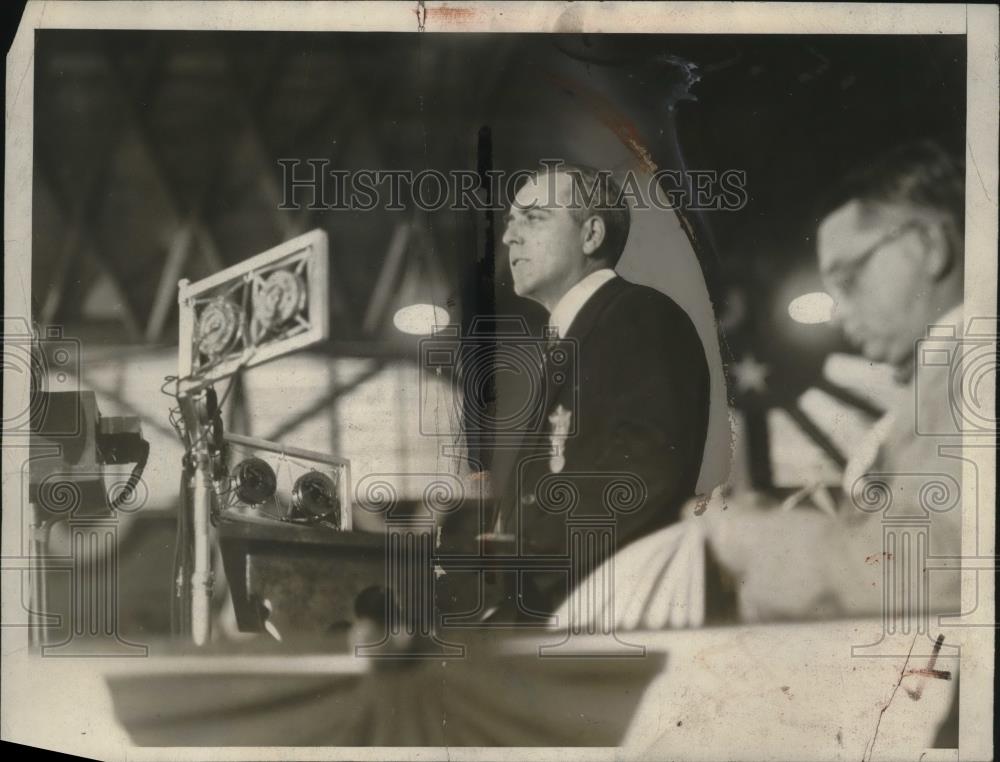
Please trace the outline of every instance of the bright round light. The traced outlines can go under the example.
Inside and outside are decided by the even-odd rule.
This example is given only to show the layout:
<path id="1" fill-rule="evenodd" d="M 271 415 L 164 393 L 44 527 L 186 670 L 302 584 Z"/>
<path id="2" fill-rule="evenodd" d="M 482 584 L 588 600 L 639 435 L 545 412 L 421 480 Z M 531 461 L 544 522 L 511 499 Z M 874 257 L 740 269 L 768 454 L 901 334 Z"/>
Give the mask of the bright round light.
<path id="1" fill-rule="evenodd" d="M 832 318 L 834 303 L 832 297 L 824 292 L 811 292 L 797 297 L 791 301 L 788 307 L 788 313 L 794 321 L 804 324 L 819 324 L 829 322 Z"/>
<path id="2" fill-rule="evenodd" d="M 436 328 L 443 327 L 449 323 L 449 313 L 444 308 L 430 304 L 415 304 L 398 309 L 393 318 L 393 322 L 396 328 L 405 333 L 415 335 L 430 335 L 434 333 Z"/>

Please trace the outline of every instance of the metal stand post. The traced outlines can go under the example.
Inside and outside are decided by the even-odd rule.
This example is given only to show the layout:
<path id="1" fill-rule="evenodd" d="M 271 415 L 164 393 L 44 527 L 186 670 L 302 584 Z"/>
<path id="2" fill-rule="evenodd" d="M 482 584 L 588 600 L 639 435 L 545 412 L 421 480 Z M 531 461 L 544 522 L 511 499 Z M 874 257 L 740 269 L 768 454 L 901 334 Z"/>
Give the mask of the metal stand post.
<path id="1" fill-rule="evenodd" d="M 196 467 L 193 479 L 193 525 L 191 529 L 193 536 L 193 559 L 190 588 L 191 592 L 190 611 L 191 632 L 194 644 L 200 647 L 209 641 L 211 634 L 211 603 L 214 578 L 211 567 L 211 521 L 212 483 L 209 474 L 209 460 L 207 454 L 199 453 L 196 457 Z"/>
<path id="2" fill-rule="evenodd" d="M 36 521 L 30 526 L 29 583 L 29 644 L 34 649 L 42 647 L 46 642 L 47 628 L 51 621 L 56 619 L 49 612 L 45 579 L 46 562 L 51 524 L 47 521 Z M 32 505 L 33 513 L 38 509 Z"/>

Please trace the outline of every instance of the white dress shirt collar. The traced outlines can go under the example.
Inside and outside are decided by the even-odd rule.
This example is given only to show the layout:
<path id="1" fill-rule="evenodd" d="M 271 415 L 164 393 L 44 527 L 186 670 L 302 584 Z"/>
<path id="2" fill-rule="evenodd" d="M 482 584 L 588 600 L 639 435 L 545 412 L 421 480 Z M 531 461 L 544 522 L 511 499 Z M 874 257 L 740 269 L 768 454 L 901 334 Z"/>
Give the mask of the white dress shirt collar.
<path id="1" fill-rule="evenodd" d="M 555 329 L 556 333 L 560 339 L 565 337 L 573 321 L 581 309 L 596 291 L 604 284 L 616 277 L 615 271 L 610 268 L 603 268 L 589 274 L 568 290 L 558 302 L 552 311 L 548 323 L 549 327 Z"/>

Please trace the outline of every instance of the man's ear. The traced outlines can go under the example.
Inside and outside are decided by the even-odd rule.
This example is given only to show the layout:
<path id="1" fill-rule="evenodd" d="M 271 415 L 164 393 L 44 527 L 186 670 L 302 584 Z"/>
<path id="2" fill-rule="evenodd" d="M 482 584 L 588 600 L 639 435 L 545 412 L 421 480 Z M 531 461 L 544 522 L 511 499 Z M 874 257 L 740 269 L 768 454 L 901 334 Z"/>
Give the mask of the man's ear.
<path id="1" fill-rule="evenodd" d="M 605 239 L 606 231 L 604 220 L 598 215 L 593 215 L 585 221 L 581 227 L 582 247 L 584 254 L 588 256 L 593 255 L 599 248 Z"/>
<path id="2" fill-rule="evenodd" d="M 924 259 L 927 272 L 936 280 L 945 276 L 950 270 L 953 264 L 949 242 L 944 222 L 926 225 L 921 228 L 921 237 L 924 244 Z"/>

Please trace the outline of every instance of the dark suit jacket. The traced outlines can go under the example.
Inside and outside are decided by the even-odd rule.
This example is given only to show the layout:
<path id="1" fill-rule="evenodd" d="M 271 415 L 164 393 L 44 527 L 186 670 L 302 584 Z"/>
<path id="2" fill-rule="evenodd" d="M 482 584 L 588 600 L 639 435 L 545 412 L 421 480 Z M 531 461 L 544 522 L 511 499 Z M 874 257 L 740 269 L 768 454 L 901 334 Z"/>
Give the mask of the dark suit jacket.
<path id="1" fill-rule="evenodd" d="M 709 404 L 709 373 L 702 344 L 689 317 L 675 302 L 657 290 L 616 278 L 600 286 L 575 317 L 564 340 L 547 354 L 543 415 L 535 432 L 528 432 L 519 447 L 499 452 L 494 460 L 493 483 L 503 531 L 517 535 L 521 556 L 567 555 L 568 526 L 591 522 L 613 524 L 616 549 L 677 520 L 681 506 L 693 495 L 700 469 L 707 432 Z M 525 605 L 551 613 L 568 593 L 566 575 L 545 572 L 526 575 Z M 570 430 L 564 441 L 565 465 L 551 459 L 553 427 L 547 416 L 560 406 L 570 413 Z"/>

